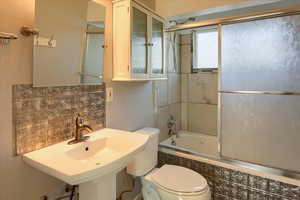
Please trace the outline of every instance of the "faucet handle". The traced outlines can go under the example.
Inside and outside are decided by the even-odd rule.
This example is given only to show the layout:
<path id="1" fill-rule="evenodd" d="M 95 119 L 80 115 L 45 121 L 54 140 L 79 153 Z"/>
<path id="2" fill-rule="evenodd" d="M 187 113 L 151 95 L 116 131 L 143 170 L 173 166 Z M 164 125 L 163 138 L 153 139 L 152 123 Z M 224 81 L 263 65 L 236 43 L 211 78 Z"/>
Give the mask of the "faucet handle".
<path id="1" fill-rule="evenodd" d="M 168 127 L 169 129 L 173 128 L 174 125 L 176 125 L 176 121 L 173 115 L 169 115 L 168 123 Z"/>
<path id="2" fill-rule="evenodd" d="M 84 121 L 81 115 L 78 113 L 76 119 L 76 126 L 80 127 L 84 125 Z"/>

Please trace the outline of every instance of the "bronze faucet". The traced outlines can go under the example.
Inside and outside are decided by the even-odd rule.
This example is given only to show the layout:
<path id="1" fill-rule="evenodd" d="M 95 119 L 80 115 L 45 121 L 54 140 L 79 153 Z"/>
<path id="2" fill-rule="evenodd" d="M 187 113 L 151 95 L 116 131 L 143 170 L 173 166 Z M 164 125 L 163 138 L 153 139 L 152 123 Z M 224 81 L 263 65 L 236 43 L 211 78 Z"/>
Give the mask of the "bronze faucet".
<path id="1" fill-rule="evenodd" d="M 75 139 L 72 140 L 67 143 L 70 144 L 74 144 L 82 142 L 87 140 L 88 138 L 89 140 L 89 136 L 83 136 L 83 131 L 93 132 L 93 129 L 89 126 L 84 124 L 83 118 L 82 118 L 79 113 L 76 118 L 76 124 Z"/>

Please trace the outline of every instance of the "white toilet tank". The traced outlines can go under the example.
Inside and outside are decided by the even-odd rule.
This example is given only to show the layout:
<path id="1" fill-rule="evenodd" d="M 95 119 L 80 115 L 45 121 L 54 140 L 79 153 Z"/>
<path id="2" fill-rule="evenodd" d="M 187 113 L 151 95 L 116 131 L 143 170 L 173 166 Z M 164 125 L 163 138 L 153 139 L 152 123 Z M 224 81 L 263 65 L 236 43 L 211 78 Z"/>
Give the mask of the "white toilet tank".
<path id="1" fill-rule="evenodd" d="M 149 135 L 149 139 L 144 150 L 137 155 L 136 155 L 134 160 L 129 163 L 127 167 L 127 173 L 132 175 L 135 176 L 142 176 L 146 174 L 154 168 L 157 164 L 158 155 L 158 151 L 159 135 L 160 131 L 159 129 L 151 128 L 144 128 L 139 130 L 138 130 L 134 133 L 144 134 Z"/>

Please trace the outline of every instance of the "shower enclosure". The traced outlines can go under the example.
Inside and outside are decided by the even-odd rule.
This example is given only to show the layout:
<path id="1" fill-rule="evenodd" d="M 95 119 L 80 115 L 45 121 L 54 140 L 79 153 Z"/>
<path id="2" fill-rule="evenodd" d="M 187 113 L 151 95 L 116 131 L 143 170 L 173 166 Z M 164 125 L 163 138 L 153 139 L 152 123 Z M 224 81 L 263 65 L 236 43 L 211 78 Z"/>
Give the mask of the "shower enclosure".
<path id="1" fill-rule="evenodd" d="M 300 173 L 300 159 L 297 159 L 300 154 L 300 79 L 300 15 L 294 15 L 292 16 L 287 16 L 228 25 L 222 25 L 222 65 L 220 76 L 221 120 L 220 133 L 221 155 L 226 158 L 235 159 L 296 172 Z"/>
<path id="2" fill-rule="evenodd" d="M 219 38 L 218 44 L 219 54 L 219 68 L 217 73 L 193 70 L 194 59 L 193 58 L 195 48 L 194 35 L 199 29 L 188 31 L 176 32 L 181 38 L 180 46 L 181 60 L 181 128 L 176 144 L 173 148 L 192 154 L 228 161 L 232 160 L 255 164 L 294 173 L 300 173 L 299 145 L 300 137 L 300 25 L 300 15 L 294 14 L 272 17 L 265 17 L 254 20 L 245 20 L 233 23 L 219 24 L 218 28 Z M 171 140 L 169 139 L 162 142 L 163 146 L 172 147 Z"/>

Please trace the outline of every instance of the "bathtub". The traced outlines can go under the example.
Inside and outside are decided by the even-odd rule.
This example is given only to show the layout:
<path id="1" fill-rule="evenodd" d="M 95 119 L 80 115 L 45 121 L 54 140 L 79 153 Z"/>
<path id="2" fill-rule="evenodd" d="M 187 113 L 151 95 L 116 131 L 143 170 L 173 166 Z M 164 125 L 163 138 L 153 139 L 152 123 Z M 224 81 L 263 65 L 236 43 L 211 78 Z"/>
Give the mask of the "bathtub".
<path id="1" fill-rule="evenodd" d="M 167 139 L 160 143 L 160 146 L 177 149 L 177 150 L 186 151 L 196 154 L 209 157 L 212 158 L 217 158 L 219 157 L 218 148 L 218 141 L 216 136 L 211 136 L 198 133 L 195 133 L 187 131 L 179 131 L 178 133 L 178 137 L 174 136 L 171 137 Z"/>
<path id="2" fill-rule="evenodd" d="M 291 173 L 278 169 L 270 168 L 262 166 L 244 162 L 232 160 L 223 159 L 220 155 L 218 149 L 218 140 L 217 136 L 212 136 L 186 131 L 178 131 L 178 137 L 173 136 L 163 141 L 159 144 L 159 154 L 169 154 L 174 156 L 178 158 L 183 158 L 196 161 L 203 163 L 209 164 L 211 166 L 219 167 L 241 172 L 249 175 L 257 176 L 281 182 L 289 184 L 296 185 L 300 188 L 300 174 Z M 178 165 L 181 163 L 178 161 Z M 174 139 L 175 143 L 173 141 Z"/>

